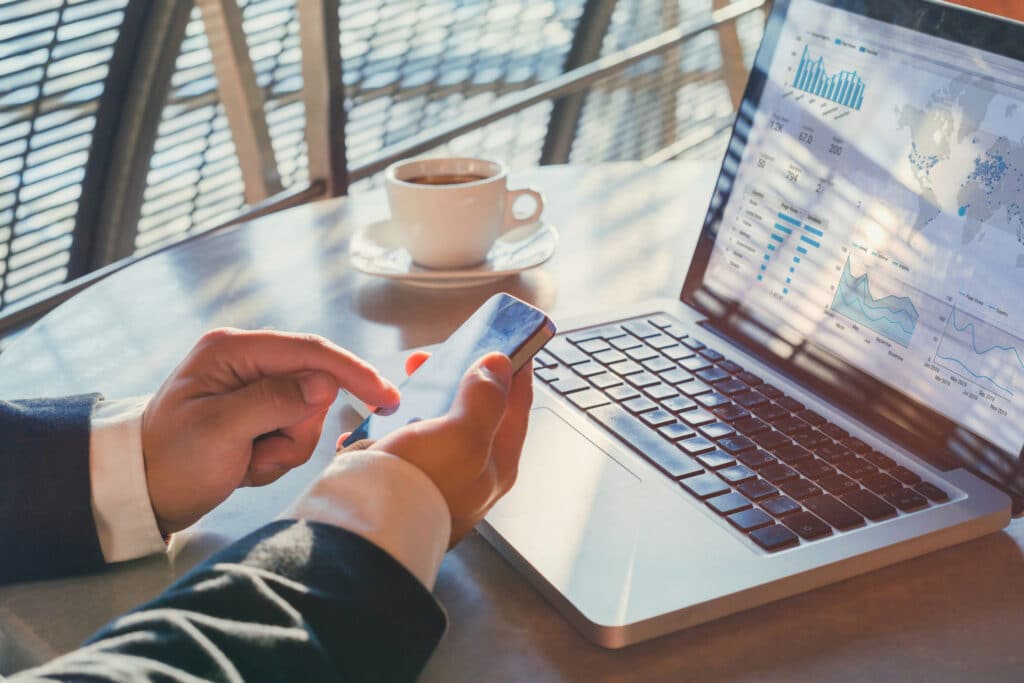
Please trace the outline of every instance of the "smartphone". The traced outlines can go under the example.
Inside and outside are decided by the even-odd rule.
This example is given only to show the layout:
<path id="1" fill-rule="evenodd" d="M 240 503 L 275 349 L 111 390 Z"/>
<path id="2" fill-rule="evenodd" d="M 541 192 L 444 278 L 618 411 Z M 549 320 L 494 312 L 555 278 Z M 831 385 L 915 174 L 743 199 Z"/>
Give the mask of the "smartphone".
<path id="1" fill-rule="evenodd" d="M 501 352 L 510 358 L 514 372 L 518 370 L 554 336 L 556 327 L 544 312 L 508 294 L 500 293 L 489 299 L 448 338 L 415 373 L 400 385 L 401 402 L 398 408 L 387 415 L 376 413 L 367 417 L 341 445 L 346 446 L 363 439 L 378 439 L 407 424 L 448 414 L 464 374 L 481 357 L 491 352 Z"/>

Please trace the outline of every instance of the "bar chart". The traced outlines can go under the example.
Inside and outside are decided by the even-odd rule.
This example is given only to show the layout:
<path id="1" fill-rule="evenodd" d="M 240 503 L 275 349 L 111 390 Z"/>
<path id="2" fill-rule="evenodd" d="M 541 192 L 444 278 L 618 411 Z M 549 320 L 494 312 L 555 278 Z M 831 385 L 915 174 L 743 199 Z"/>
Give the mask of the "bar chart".
<path id="1" fill-rule="evenodd" d="M 830 75 L 825 65 L 824 57 L 814 59 L 810 52 L 809 46 L 805 46 L 800 62 L 793 80 L 793 87 L 803 91 L 829 100 L 837 104 L 859 111 L 863 104 L 864 99 L 865 83 L 856 71 L 843 70 Z"/>
<path id="2" fill-rule="evenodd" d="M 821 247 L 820 239 L 824 236 L 824 231 L 784 212 L 777 212 L 777 219 L 772 230 L 769 235 L 770 240 L 766 246 L 764 261 L 760 266 L 761 273 L 757 276 L 758 281 L 763 281 L 768 269 L 774 258 L 779 257 L 779 251 L 783 245 L 792 240 L 795 245 L 795 251 L 783 280 L 782 296 L 788 296 L 795 275 L 804 257 L 809 255 L 809 249 L 813 250 Z"/>

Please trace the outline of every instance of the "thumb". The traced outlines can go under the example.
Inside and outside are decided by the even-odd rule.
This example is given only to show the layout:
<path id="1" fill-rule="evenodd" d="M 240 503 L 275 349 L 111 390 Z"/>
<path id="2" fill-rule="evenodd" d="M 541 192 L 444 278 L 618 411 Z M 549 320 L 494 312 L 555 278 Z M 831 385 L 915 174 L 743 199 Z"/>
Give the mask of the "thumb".
<path id="1" fill-rule="evenodd" d="M 489 451 L 494 435 L 502 421 L 508 406 L 508 399 L 512 376 L 511 363 L 507 357 L 499 353 L 491 353 L 479 360 L 464 376 L 449 412 L 449 419 L 454 422 L 469 435 L 480 440 L 482 448 Z"/>
<path id="2" fill-rule="evenodd" d="M 263 434 L 294 425 L 326 409 L 337 397 L 339 386 L 333 375 L 316 370 L 299 374 L 269 376 L 247 385 L 238 390 L 215 397 L 216 412 L 220 419 L 219 428 L 237 438 L 252 439 Z"/>

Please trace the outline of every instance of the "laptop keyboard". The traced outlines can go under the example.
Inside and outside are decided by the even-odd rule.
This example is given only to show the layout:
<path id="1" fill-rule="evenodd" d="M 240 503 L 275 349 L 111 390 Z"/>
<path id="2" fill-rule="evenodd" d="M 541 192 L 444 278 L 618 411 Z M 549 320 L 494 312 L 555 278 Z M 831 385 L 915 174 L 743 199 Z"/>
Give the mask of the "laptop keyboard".
<path id="1" fill-rule="evenodd" d="M 707 506 L 766 551 L 777 551 L 915 512 L 950 500 L 947 492 L 886 456 L 690 334 L 680 322 L 662 314 L 558 335 L 535 358 L 535 376 L 679 484 L 681 489 Z"/>

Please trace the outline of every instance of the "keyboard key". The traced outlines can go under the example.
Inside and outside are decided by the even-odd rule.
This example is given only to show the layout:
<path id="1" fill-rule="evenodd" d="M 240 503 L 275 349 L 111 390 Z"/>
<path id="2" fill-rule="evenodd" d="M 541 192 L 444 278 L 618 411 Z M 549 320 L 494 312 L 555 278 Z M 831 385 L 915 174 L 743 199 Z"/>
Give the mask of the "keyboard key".
<path id="1" fill-rule="evenodd" d="M 703 348 L 705 349 L 698 350 L 698 354 L 711 361 L 716 363 L 725 359 L 725 356 L 716 350 L 709 348 Z"/>
<path id="2" fill-rule="evenodd" d="M 732 428 L 726 424 L 719 422 L 714 422 L 700 427 L 698 431 L 708 439 L 715 440 L 730 436 L 735 433 Z"/>
<path id="3" fill-rule="evenodd" d="M 691 477 L 684 479 L 680 482 L 681 486 L 699 499 L 704 500 L 730 491 L 729 485 L 713 475 L 709 474 L 702 474 L 700 475 Z"/>
<path id="4" fill-rule="evenodd" d="M 712 470 L 734 466 L 736 461 L 729 455 L 719 450 L 715 450 L 697 457 L 697 460 L 706 468 Z"/>
<path id="5" fill-rule="evenodd" d="M 779 484 L 783 482 L 799 478 L 799 476 L 793 469 L 782 463 L 775 463 L 764 467 L 759 470 L 759 474 L 768 481 L 774 484 Z"/>
<path id="6" fill-rule="evenodd" d="M 813 540 L 831 535 L 832 531 L 830 527 L 812 514 L 808 512 L 797 512 L 783 518 L 783 523 L 800 536 L 807 540 Z"/>
<path id="7" fill-rule="evenodd" d="M 800 446 L 791 443 L 777 448 L 772 451 L 776 458 L 783 462 L 793 465 L 812 457 L 810 452 Z"/>
<path id="8" fill-rule="evenodd" d="M 707 500 L 707 505 L 722 515 L 728 515 L 743 510 L 752 508 L 752 503 L 740 494 L 735 492 L 731 492 Z"/>
<path id="9" fill-rule="evenodd" d="M 817 481 L 837 474 L 837 470 L 820 459 L 813 458 L 794 463 L 793 467 L 805 477 Z"/>
<path id="10" fill-rule="evenodd" d="M 851 459 L 855 457 L 852 451 L 841 445 L 832 442 L 824 445 L 815 450 L 815 454 L 822 459 L 832 464 L 836 464 L 842 461 Z"/>
<path id="11" fill-rule="evenodd" d="M 657 351 L 647 346 L 641 346 L 632 348 L 625 351 L 626 355 L 636 361 L 642 361 L 658 357 L 660 357 Z"/>
<path id="12" fill-rule="evenodd" d="M 716 449 L 714 444 L 701 436 L 697 436 L 681 441 L 677 442 L 677 446 L 689 455 L 694 456 L 709 452 Z"/>
<path id="13" fill-rule="evenodd" d="M 548 382 L 555 380 L 564 375 L 560 372 L 561 368 L 555 367 L 550 367 L 546 368 L 542 367 L 536 369 L 534 372 L 535 376 L 543 381 Z"/>
<path id="14" fill-rule="evenodd" d="M 581 350 L 590 355 L 593 355 L 603 351 L 609 350 L 612 348 L 608 342 L 600 338 L 592 339 L 577 344 Z"/>
<path id="15" fill-rule="evenodd" d="M 613 347 L 621 351 L 624 351 L 641 346 L 642 342 L 631 335 L 623 335 L 623 336 L 608 340 Z"/>
<path id="16" fill-rule="evenodd" d="M 883 494 L 901 487 L 898 481 L 884 473 L 880 473 L 865 478 L 862 483 L 865 487 L 877 494 Z"/>
<path id="17" fill-rule="evenodd" d="M 760 392 L 752 390 L 735 395 L 732 397 L 735 402 L 746 408 L 751 408 L 768 402 L 768 399 L 762 394 Z"/>
<path id="18" fill-rule="evenodd" d="M 609 403 L 609 399 L 601 392 L 595 389 L 588 389 L 569 394 L 569 398 L 572 403 L 581 409 L 585 410 Z"/>
<path id="19" fill-rule="evenodd" d="M 644 424 L 617 405 L 610 404 L 587 411 L 590 416 L 605 427 L 624 443 L 670 476 L 677 479 L 698 474 L 704 471 L 699 464 L 683 455 L 670 443 L 666 441 Z"/>
<path id="20" fill-rule="evenodd" d="M 712 388 L 704 382 L 694 379 L 691 381 L 680 384 L 677 384 L 677 390 L 686 395 L 692 397 L 711 392 Z"/>
<path id="21" fill-rule="evenodd" d="M 585 389 L 590 388 L 590 384 L 585 380 L 577 376 L 564 376 L 550 383 L 551 388 L 561 394 L 568 394 Z"/>
<path id="22" fill-rule="evenodd" d="M 711 367 L 711 363 L 699 356 L 694 356 L 689 358 L 683 359 L 677 362 L 681 367 L 691 372 L 698 372 Z"/>
<path id="23" fill-rule="evenodd" d="M 643 372 L 627 375 L 625 378 L 628 383 L 638 388 L 642 388 L 654 385 L 660 383 L 660 379 L 655 375 L 645 371 Z"/>
<path id="24" fill-rule="evenodd" d="M 797 414 L 800 418 L 815 426 L 826 424 L 827 420 L 823 416 L 811 410 L 805 410 L 798 413 Z"/>
<path id="25" fill-rule="evenodd" d="M 748 371 L 744 371 L 736 374 L 736 378 L 751 386 L 757 386 L 763 384 L 763 380 L 758 376 Z"/>
<path id="26" fill-rule="evenodd" d="M 667 347 L 661 350 L 663 355 L 674 361 L 678 361 L 689 358 L 693 358 L 695 354 L 684 346 L 678 345 L 677 346 Z"/>
<path id="27" fill-rule="evenodd" d="M 763 420 L 770 421 L 789 416 L 789 412 L 778 404 L 766 402 L 758 406 L 754 407 L 752 412 Z"/>
<path id="28" fill-rule="evenodd" d="M 731 422 L 748 417 L 749 413 L 739 406 L 730 403 L 716 408 L 714 410 L 715 414 L 719 416 L 722 419 Z"/>
<path id="29" fill-rule="evenodd" d="M 642 364 L 646 370 L 656 373 L 660 373 L 674 370 L 675 372 L 679 370 L 675 363 L 665 357 L 660 356 L 644 361 Z"/>
<path id="30" fill-rule="evenodd" d="M 599 364 L 592 361 L 588 361 L 583 363 L 572 366 L 572 370 L 583 377 L 588 377 L 604 373 L 605 372 L 605 368 Z"/>
<path id="31" fill-rule="evenodd" d="M 661 333 L 660 329 L 655 327 L 645 320 L 632 320 L 622 324 L 622 328 L 633 335 L 642 339 L 648 337 L 652 337 Z"/>
<path id="32" fill-rule="evenodd" d="M 639 391 L 627 385 L 620 385 L 607 389 L 606 394 L 614 400 L 620 402 L 641 396 L 640 395 Z"/>
<path id="33" fill-rule="evenodd" d="M 627 360 L 626 355 L 619 350 L 609 349 L 609 350 L 596 353 L 593 356 L 594 360 L 605 365 L 616 363 Z"/>
<path id="34" fill-rule="evenodd" d="M 657 383 L 643 388 L 643 393 L 655 400 L 662 400 L 677 396 L 679 395 L 674 388 L 668 385 L 661 383 Z"/>
<path id="35" fill-rule="evenodd" d="M 755 449 L 756 445 L 749 439 L 743 436 L 733 435 L 719 439 L 718 443 L 719 447 L 731 453 L 737 453 L 748 450 Z"/>
<path id="36" fill-rule="evenodd" d="M 926 498 L 911 489 L 900 487 L 900 488 L 886 493 L 882 496 L 886 501 L 895 506 L 904 512 L 914 511 L 928 506 L 928 502 Z"/>
<path id="37" fill-rule="evenodd" d="M 608 338 L 625 334 L 621 329 L 614 325 L 605 327 L 591 328 L 571 333 L 565 337 L 571 342 L 578 345 L 591 340 Z"/>
<path id="38" fill-rule="evenodd" d="M 679 423 L 673 423 L 661 427 L 658 431 L 666 438 L 673 441 L 696 436 L 695 432 L 687 426 Z"/>
<path id="39" fill-rule="evenodd" d="M 743 367 L 736 363 L 730 360 L 724 360 L 718 363 L 718 365 L 721 368 L 732 374 L 735 374 L 743 371 Z"/>
<path id="40" fill-rule="evenodd" d="M 756 479 L 756 474 L 745 466 L 741 465 L 735 465 L 717 470 L 716 473 L 726 481 L 734 486 Z"/>
<path id="41" fill-rule="evenodd" d="M 696 372 L 698 378 L 710 384 L 732 378 L 730 374 L 720 368 L 716 367 L 712 367 Z"/>
<path id="42" fill-rule="evenodd" d="M 563 337 L 555 337 L 548 342 L 543 349 L 566 365 L 572 365 L 589 360 L 588 356 Z"/>
<path id="43" fill-rule="evenodd" d="M 799 541 L 798 537 L 791 531 L 787 528 L 778 524 L 774 524 L 756 530 L 750 533 L 750 538 L 761 547 L 769 552 L 773 552 L 798 545 Z"/>
<path id="44" fill-rule="evenodd" d="M 645 343 L 655 349 L 661 349 L 677 345 L 676 339 L 664 334 L 660 334 L 653 337 L 646 338 Z"/>
<path id="45" fill-rule="evenodd" d="M 696 427 L 702 426 L 716 421 L 716 417 L 712 414 L 706 411 L 698 409 L 680 414 L 680 419 L 691 426 Z"/>
<path id="46" fill-rule="evenodd" d="M 718 392 L 727 396 L 735 395 L 744 392 L 748 390 L 748 386 L 740 381 L 735 379 L 731 379 L 718 383 L 715 388 Z"/>
<path id="47" fill-rule="evenodd" d="M 802 506 L 798 503 L 785 495 L 781 495 L 778 497 L 773 497 L 763 501 L 760 503 L 761 507 L 767 511 L 776 518 L 780 518 L 798 511 L 802 510 Z"/>
<path id="48" fill-rule="evenodd" d="M 853 456 L 850 460 L 839 462 L 837 467 L 849 476 L 859 480 L 878 473 L 878 469 L 863 458 Z"/>
<path id="49" fill-rule="evenodd" d="M 763 447 L 770 451 L 792 443 L 789 438 L 780 432 L 774 431 L 758 433 L 753 436 L 753 440 Z"/>
<path id="50" fill-rule="evenodd" d="M 643 372 L 643 367 L 639 364 L 630 360 L 609 364 L 608 369 L 620 376 L 626 377 L 632 374 Z"/>
<path id="51" fill-rule="evenodd" d="M 770 398 L 775 399 L 783 397 L 785 394 L 779 389 L 773 385 L 766 383 L 762 387 L 758 387 L 760 391 Z"/>
<path id="52" fill-rule="evenodd" d="M 759 470 L 764 467 L 777 462 L 775 458 L 764 451 L 759 449 L 740 452 L 736 455 L 737 459 L 751 469 Z"/>
<path id="53" fill-rule="evenodd" d="M 757 418 L 751 416 L 736 421 L 734 425 L 737 431 L 749 436 L 770 430 L 771 428 L 767 423 Z"/>
<path id="54" fill-rule="evenodd" d="M 681 396 L 675 396 L 675 397 L 663 400 L 661 405 L 666 409 L 676 413 L 680 413 L 694 409 L 697 407 L 697 403 L 691 399 Z"/>
<path id="55" fill-rule="evenodd" d="M 806 479 L 794 479 L 778 485 L 780 489 L 789 496 L 799 501 L 803 501 L 822 493 L 822 489 L 811 481 Z"/>
<path id="56" fill-rule="evenodd" d="M 831 495 L 824 494 L 806 500 L 802 503 L 812 512 L 838 530 L 844 531 L 865 525 L 864 518 Z"/>
<path id="57" fill-rule="evenodd" d="M 922 482 L 921 477 L 914 472 L 903 466 L 898 466 L 888 471 L 889 475 L 895 478 L 905 485 L 910 486 L 915 486 Z"/>
<path id="58" fill-rule="evenodd" d="M 733 513 L 727 517 L 728 521 L 741 531 L 747 532 L 774 524 L 774 520 L 761 510 L 755 508 Z"/>
<path id="59" fill-rule="evenodd" d="M 640 414 L 640 419 L 645 423 L 654 428 L 660 427 L 675 422 L 675 416 L 661 408 Z"/>
<path id="60" fill-rule="evenodd" d="M 869 520 L 874 521 L 888 518 L 896 515 L 896 509 L 867 490 L 861 489 L 840 496 L 844 502 Z"/>
<path id="61" fill-rule="evenodd" d="M 856 453 L 863 455 L 870 452 L 872 450 L 870 446 L 862 440 L 855 437 L 851 437 L 843 442 L 845 445 Z"/>
<path id="62" fill-rule="evenodd" d="M 786 409 L 792 412 L 800 411 L 806 409 L 805 405 L 789 396 L 783 396 L 775 399 L 777 403 Z"/>
<path id="63" fill-rule="evenodd" d="M 769 483 L 761 479 L 755 479 L 743 482 L 736 487 L 739 492 L 752 501 L 759 501 L 779 495 L 778 489 Z"/>
<path id="64" fill-rule="evenodd" d="M 675 385 L 691 381 L 693 380 L 693 376 L 689 373 L 679 368 L 674 368 L 674 369 L 664 372 L 659 373 L 659 375 L 664 382 Z"/>
<path id="65" fill-rule="evenodd" d="M 545 368 L 557 365 L 556 359 L 545 351 L 541 350 L 535 354 L 534 359 L 535 364 Z"/>
<path id="66" fill-rule="evenodd" d="M 622 383 L 622 379 L 612 373 L 604 372 L 604 373 L 597 375 L 588 378 L 591 383 L 600 389 L 606 389 L 623 384 Z"/>
<path id="67" fill-rule="evenodd" d="M 832 442 L 830 438 L 820 432 L 813 430 L 810 430 L 793 435 L 793 437 L 798 443 L 806 448 L 813 450 L 821 446 Z"/>
<path id="68" fill-rule="evenodd" d="M 844 440 L 850 437 L 848 432 L 834 424 L 829 423 L 819 427 L 821 431 L 837 440 Z"/>
<path id="69" fill-rule="evenodd" d="M 713 409 L 730 403 L 728 398 L 714 391 L 709 393 L 696 396 L 696 401 L 706 408 Z"/>
<path id="70" fill-rule="evenodd" d="M 792 435 L 799 432 L 810 429 L 810 425 L 797 417 L 792 415 L 788 415 L 775 419 L 772 423 L 775 428 L 787 434 Z"/>
<path id="71" fill-rule="evenodd" d="M 673 324 L 664 328 L 663 332 L 678 340 L 688 337 L 688 330 L 677 324 Z"/>
<path id="72" fill-rule="evenodd" d="M 695 337 L 692 336 L 685 339 L 679 340 L 686 346 L 691 349 L 695 351 L 705 348 L 705 346 L 702 341 Z"/>
<path id="73" fill-rule="evenodd" d="M 888 470 L 898 466 L 894 460 L 887 456 L 875 450 L 872 450 L 867 453 L 863 454 L 863 457 L 870 462 L 881 469 Z"/>
<path id="74" fill-rule="evenodd" d="M 651 317 L 647 321 L 652 325 L 660 329 L 666 328 L 672 326 L 676 322 L 667 315 L 662 314 Z"/>
<path id="75" fill-rule="evenodd" d="M 627 401 L 623 403 L 623 407 L 631 413 L 638 414 L 658 409 L 658 404 L 647 398 L 642 396 Z"/>
<path id="76" fill-rule="evenodd" d="M 939 503 L 949 501 L 949 495 L 943 490 L 931 483 L 927 482 L 920 482 L 915 488 L 917 492 L 923 495 L 932 501 Z"/>

